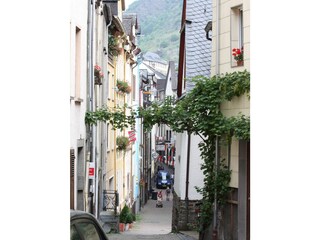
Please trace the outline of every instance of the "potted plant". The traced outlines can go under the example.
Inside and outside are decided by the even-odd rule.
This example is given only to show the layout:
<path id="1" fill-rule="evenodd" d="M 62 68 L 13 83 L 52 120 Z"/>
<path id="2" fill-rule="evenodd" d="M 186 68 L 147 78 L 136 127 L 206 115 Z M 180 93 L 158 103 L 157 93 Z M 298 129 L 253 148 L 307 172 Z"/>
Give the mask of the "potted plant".
<path id="1" fill-rule="evenodd" d="M 129 93 L 131 92 L 131 88 L 128 84 L 127 82 L 119 80 L 117 80 L 117 87 L 119 92 L 125 93 Z"/>
<path id="2" fill-rule="evenodd" d="M 129 224 L 129 228 L 132 228 L 133 220 L 133 214 L 130 212 L 129 212 L 126 219 L 126 223 Z"/>
<path id="3" fill-rule="evenodd" d="M 118 41 L 116 37 L 112 35 L 109 35 L 108 40 L 108 50 L 110 54 L 114 56 L 118 56 L 118 55 L 120 51 L 119 47 L 118 46 Z"/>
<path id="4" fill-rule="evenodd" d="M 129 143 L 129 138 L 125 136 L 118 136 L 116 139 L 116 145 L 118 146 L 118 150 L 123 150 L 127 149 L 127 146 L 128 148 L 130 141 Z"/>
<path id="5" fill-rule="evenodd" d="M 237 66 L 243 66 L 243 46 L 241 49 L 237 48 L 233 48 L 232 53 L 233 56 L 237 63 Z"/>
<path id="6" fill-rule="evenodd" d="M 104 76 L 103 72 L 102 71 L 100 66 L 99 65 L 95 65 L 94 68 L 94 72 L 95 84 L 100 85 L 102 85 L 102 79 Z"/>
<path id="7" fill-rule="evenodd" d="M 129 213 L 130 213 L 129 208 L 126 204 L 121 211 L 119 217 L 119 229 L 122 233 L 125 229 L 125 226 L 127 221 L 127 217 Z"/>

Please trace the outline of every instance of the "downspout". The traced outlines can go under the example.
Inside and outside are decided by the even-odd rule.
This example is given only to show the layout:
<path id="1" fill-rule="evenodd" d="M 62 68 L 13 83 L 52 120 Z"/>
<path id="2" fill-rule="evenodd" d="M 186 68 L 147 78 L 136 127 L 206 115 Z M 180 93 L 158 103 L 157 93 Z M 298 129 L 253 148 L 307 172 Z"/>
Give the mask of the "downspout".
<path id="1" fill-rule="evenodd" d="M 216 77 L 219 76 L 219 72 L 220 56 L 219 50 L 220 46 L 220 41 L 219 37 L 220 31 L 220 21 L 219 23 L 220 15 L 220 0 L 215 0 L 217 1 L 216 12 L 216 59 L 215 72 Z"/>
<path id="2" fill-rule="evenodd" d="M 91 107 L 92 111 L 95 111 L 95 94 L 94 90 L 93 61 L 93 54 L 94 34 L 94 19 L 95 21 L 94 14 L 94 5 L 92 2 L 91 13 L 92 27 L 90 32 L 91 36 L 91 44 L 90 48 L 91 52 L 91 90 Z M 96 148 L 97 132 L 97 128 L 94 124 L 92 127 L 92 157 L 91 162 L 93 162 L 95 167 L 94 178 L 96 180 L 97 176 L 97 166 L 96 161 L 97 163 L 96 154 Z M 92 198 L 93 196 L 92 202 L 93 204 L 93 199 L 95 199 L 94 204 L 94 209 L 92 209 L 92 212 L 95 216 L 97 219 L 97 204 L 98 204 L 97 200 L 97 195 L 98 195 L 95 184 L 95 181 L 93 181 L 92 182 Z"/>
<path id="3" fill-rule="evenodd" d="M 99 199 L 100 195 L 99 186 L 99 182 L 101 174 L 100 168 L 101 164 L 102 154 L 103 156 L 102 147 L 102 129 L 103 123 L 100 122 L 98 126 L 97 124 L 96 131 L 96 144 L 97 148 L 96 152 L 99 153 L 97 152 L 101 153 L 95 157 L 96 161 L 95 165 L 96 169 L 95 182 L 95 215 L 98 220 L 99 215 L 98 215 L 100 211 L 99 210 L 100 204 L 101 206 Z M 95 42 L 96 46 L 96 55 L 95 57 L 96 61 L 94 62 L 98 62 L 98 57 L 100 57 L 98 53 L 97 54 L 97 49 L 99 50 L 99 28 L 99 22 L 98 16 L 95 20 L 95 29 L 94 27 L 96 40 Z M 104 90 L 100 91 L 99 87 L 98 89 L 94 89 L 95 93 L 95 108 L 96 106 L 100 107 L 102 95 L 103 95 L 103 91 Z M 95 7 L 95 15 L 96 13 L 96 7 L 98 10 L 100 3 L 96 2 Z M 98 139 L 100 139 L 100 146 L 98 149 Z"/>
<path id="4" fill-rule="evenodd" d="M 123 190 L 124 194 L 124 198 L 125 200 L 128 196 L 127 195 L 129 186 L 127 186 L 127 181 L 128 183 L 126 171 L 127 161 L 126 156 L 127 148 L 124 152 L 123 161 L 123 186 L 125 186 Z M 123 53 L 123 65 L 124 79 L 122 80 L 126 81 L 126 52 L 124 48 Z M 126 94 L 124 94 L 124 107 L 126 103 Z M 126 128 L 124 128 L 124 137 L 126 134 Z M 124 113 L 126 116 L 126 108 L 124 108 Z M 125 45 L 124 41 L 122 42 L 123 46 Z M 131 207 L 130 205 L 129 207 Z"/>
<path id="5" fill-rule="evenodd" d="M 213 239 L 218 239 L 217 224 L 217 212 L 218 208 L 217 203 L 217 191 L 215 187 L 214 198 L 214 208 L 213 225 Z M 216 168 L 214 169 L 215 173 L 215 181 L 217 178 L 218 170 L 219 166 L 218 153 L 218 140 L 219 142 L 218 136 L 216 136 L 215 141 L 216 142 L 215 145 L 215 162 Z"/>
<path id="6" fill-rule="evenodd" d="M 190 154 L 191 138 L 191 134 L 188 130 L 188 137 L 187 154 L 187 161 L 186 178 L 186 186 L 185 195 L 186 211 L 186 226 L 187 226 L 189 219 L 188 220 L 189 206 L 188 192 L 189 186 L 189 174 L 190 158 Z"/>
<path id="7" fill-rule="evenodd" d="M 90 42 L 91 42 L 90 38 L 91 20 L 90 22 L 91 16 L 91 0 L 88 0 L 87 24 L 87 91 L 87 100 L 86 105 L 87 111 L 91 111 L 91 103 L 90 105 L 91 97 L 90 93 L 91 83 L 91 61 Z M 86 168 L 85 179 L 85 194 L 84 192 L 85 202 L 84 207 L 85 211 L 89 212 L 88 200 L 89 198 L 88 194 L 89 192 L 89 181 L 88 177 L 90 157 L 91 153 L 90 148 L 91 150 L 91 129 L 90 125 L 86 125 L 86 153 L 87 151 L 85 170 Z"/>
<path id="8" fill-rule="evenodd" d="M 149 163 L 150 162 L 148 167 L 149 169 L 149 193 L 151 193 L 152 189 L 152 176 L 151 178 L 152 172 L 152 158 L 151 153 L 152 155 L 151 151 L 152 147 L 152 129 L 150 132 L 149 139 L 150 137 L 149 142 L 149 161 L 150 159 Z"/>
<path id="9" fill-rule="evenodd" d="M 112 21 L 110 20 L 108 24 L 106 24 L 106 36 L 107 34 L 106 41 L 106 46 L 105 55 L 102 59 L 103 59 L 103 66 L 104 66 L 106 70 L 104 71 L 105 75 L 105 80 L 102 86 L 103 86 L 102 93 L 103 105 L 106 104 L 106 98 L 107 94 L 106 93 L 106 89 L 108 86 L 109 81 L 108 66 L 108 33 L 109 25 L 110 27 Z M 106 173 L 106 168 L 105 164 L 106 158 L 106 137 L 107 133 L 106 129 L 106 125 L 104 122 L 102 125 L 102 137 L 101 141 L 103 145 L 102 148 L 101 160 L 102 164 L 102 193 L 106 190 L 106 183 L 105 179 Z M 100 195 L 100 201 L 99 210 L 100 214 L 103 210 L 104 200 L 104 194 Z M 107 64 L 105 64 L 105 57 L 106 55 L 107 60 Z"/>
<path id="10" fill-rule="evenodd" d="M 93 34 L 93 24 L 92 9 L 93 7 L 92 0 L 88 0 L 88 4 L 87 35 L 87 74 L 88 78 L 87 85 L 88 90 L 87 91 L 88 95 L 87 96 L 87 108 L 89 112 L 93 111 L 93 65 L 92 60 L 93 46 L 93 42 L 92 38 Z M 94 137 L 94 125 L 88 126 L 87 133 L 87 145 L 88 149 L 87 162 L 86 185 L 87 185 L 86 202 L 86 208 L 87 212 L 93 213 L 93 195 L 92 190 L 93 190 L 92 186 L 93 182 L 92 179 L 88 179 L 89 166 L 89 162 L 94 162 L 94 149 L 95 149 L 93 141 Z M 89 204 L 89 196 L 90 198 L 90 207 Z"/>
<path id="11" fill-rule="evenodd" d="M 119 191 L 119 201 L 120 203 L 120 197 L 121 199 L 120 193 L 123 191 L 120 191 L 121 190 L 117 188 L 118 181 L 117 165 L 117 147 L 116 143 L 117 131 L 116 129 L 113 130 L 114 136 L 114 189 Z M 112 91 L 114 91 L 113 95 L 114 99 L 114 103 L 113 107 L 116 108 L 117 104 L 117 93 L 116 88 L 117 70 L 117 65 L 115 62 L 114 58 L 113 57 L 114 70 L 114 74 L 112 83 L 113 83 Z"/>
<path id="12" fill-rule="evenodd" d="M 219 75 L 220 53 L 219 54 L 220 43 L 220 21 L 219 23 L 220 15 L 220 0 L 216 0 L 216 48 L 216 57 L 215 72 L 215 76 L 218 77 Z M 218 212 L 217 214 L 218 209 L 217 202 L 217 191 L 215 190 L 214 208 L 213 225 L 213 239 L 218 239 L 217 222 L 217 218 Z M 217 135 L 216 137 L 215 162 L 216 167 L 215 170 L 215 176 L 217 177 L 219 165 L 218 147 L 219 139 Z"/>

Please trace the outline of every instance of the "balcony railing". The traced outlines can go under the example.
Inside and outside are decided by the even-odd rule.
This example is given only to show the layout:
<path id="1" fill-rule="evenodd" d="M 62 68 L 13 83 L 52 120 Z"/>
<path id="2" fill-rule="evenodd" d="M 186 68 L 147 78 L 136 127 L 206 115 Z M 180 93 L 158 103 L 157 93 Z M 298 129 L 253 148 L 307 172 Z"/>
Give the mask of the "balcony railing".
<path id="1" fill-rule="evenodd" d="M 119 205 L 119 193 L 115 190 L 104 190 L 103 195 L 103 210 L 106 211 L 114 211 L 115 215 L 117 212 L 117 208 Z"/>

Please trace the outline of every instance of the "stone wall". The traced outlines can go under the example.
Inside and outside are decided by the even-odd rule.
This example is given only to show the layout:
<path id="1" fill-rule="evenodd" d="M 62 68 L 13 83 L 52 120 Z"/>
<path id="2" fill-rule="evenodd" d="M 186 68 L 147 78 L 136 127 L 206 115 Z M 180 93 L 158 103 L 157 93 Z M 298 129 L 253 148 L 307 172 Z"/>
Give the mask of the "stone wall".
<path id="1" fill-rule="evenodd" d="M 185 200 L 181 200 L 180 197 L 179 198 L 175 192 L 173 194 L 173 198 L 172 219 L 172 231 L 176 231 L 197 230 L 198 228 L 198 216 L 200 200 L 188 200 L 188 208 L 187 210 L 186 202 Z"/>

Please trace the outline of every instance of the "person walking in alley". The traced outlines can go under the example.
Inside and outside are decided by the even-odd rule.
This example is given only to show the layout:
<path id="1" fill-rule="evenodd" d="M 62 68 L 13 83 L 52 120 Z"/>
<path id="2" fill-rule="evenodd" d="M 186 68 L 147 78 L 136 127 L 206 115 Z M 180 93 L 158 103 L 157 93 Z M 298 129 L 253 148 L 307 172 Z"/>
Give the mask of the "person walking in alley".
<path id="1" fill-rule="evenodd" d="M 157 207 L 163 207 L 162 200 L 162 191 L 160 190 L 157 194 L 156 208 Z"/>
<path id="2" fill-rule="evenodd" d="M 169 187 L 167 187 L 166 192 L 166 200 L 169 201 L 170 191 Z"/>

